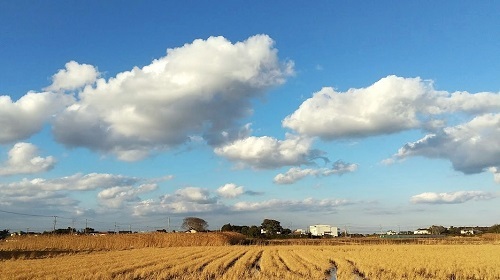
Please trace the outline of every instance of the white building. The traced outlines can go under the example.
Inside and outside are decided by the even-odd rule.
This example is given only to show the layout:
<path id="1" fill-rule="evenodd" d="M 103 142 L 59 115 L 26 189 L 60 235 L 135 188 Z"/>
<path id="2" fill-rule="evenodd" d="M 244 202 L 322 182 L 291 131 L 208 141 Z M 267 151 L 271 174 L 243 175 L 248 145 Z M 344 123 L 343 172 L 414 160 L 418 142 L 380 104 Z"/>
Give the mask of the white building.
<path id="1" fill-rule="evenodd" d="M 461 229 L 461 234 L 464 235 L 473 235 L 477 233 L 478 232 L 473 229 Z"/>
<path id="2" fill-rule="evenodd" d="M 432 233 L 428 230 L 430 229 L 419 229 L 413 232 L 415 233 L 413 234 L 418 235 L 429 235 Z"/>
<path id="3" fill-rule="evenodd" d="M 337 227 L 333 227 L 329 225 L 313 225 L 309 227 L 309 230 L 312 236 L 322 236 L 327 235 L 337 237 L 339 236 L 338 229 Z"/>

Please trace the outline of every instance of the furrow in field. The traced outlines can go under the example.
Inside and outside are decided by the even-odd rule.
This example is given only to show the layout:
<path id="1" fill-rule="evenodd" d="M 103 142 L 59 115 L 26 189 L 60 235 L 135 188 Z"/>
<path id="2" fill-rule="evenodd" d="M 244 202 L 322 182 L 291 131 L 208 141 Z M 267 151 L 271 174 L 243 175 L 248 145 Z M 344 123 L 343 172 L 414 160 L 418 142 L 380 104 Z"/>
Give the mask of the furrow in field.
<path id="1" fill-rule="evenodd" d="M 214 260 L 205 266 L 201 274 L 203 279 L 217 279 L 221 277 L 228 269 L 228 267 L 233 266 L 236 261 L 245 253 L 241 248 L 229 248 L 230 252 L 226 255 L 218 258 Z"/>
<path id="2" fill-rule="evenodd" d="M 194 261 L 190 261 L 190 260 L 166 270 L 160 275 L 161 278 L 165 279 L 199 279 L 194 277 L 194 275 L 199 275 L 207 265 L 217 259 L 226 255 L 230 253 L 229 248 L 231 247 L 219 247 L 212 250 L 207 250 L 206 255 Z M 194 278 L 188 278 L 192 276 Z"/>
<path id="3" fill-rule="evenodd" d="M 244 254 L 230 267 L 225 272 L 220 279 L 226 280 L 239 279 L 250 279 L 260 273 L 260 266 L 259 264 L 262 253 L 262 249 L 247 247 Z"/>

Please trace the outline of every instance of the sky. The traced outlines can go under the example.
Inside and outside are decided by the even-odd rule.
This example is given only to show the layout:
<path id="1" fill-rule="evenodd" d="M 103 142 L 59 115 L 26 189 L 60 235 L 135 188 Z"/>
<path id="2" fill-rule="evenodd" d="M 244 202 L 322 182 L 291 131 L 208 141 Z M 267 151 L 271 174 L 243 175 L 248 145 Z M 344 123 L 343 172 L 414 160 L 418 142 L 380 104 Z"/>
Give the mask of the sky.
<path id="1" fill-rule="evenodd" d="M 0 229 L 42 231 L 66 227 L 143 231 L 162 229 L 179 230 L 183 218 L 193 216 L 205 219 L 213 231 L 228 223 L 236 225 L 260 225 L 265 218 L 280 221 L 282 226 L 295 229 L 315 224 L 327 224 L 354 232 L 370 233 L 391 230 L 412 230 L 433 225 L 456 226 L 489 226 L 500 222 L 500 3 L 493 1 L 318 1 L 313 4 L 296 1 L 20 1 L 0 1 Z"/>

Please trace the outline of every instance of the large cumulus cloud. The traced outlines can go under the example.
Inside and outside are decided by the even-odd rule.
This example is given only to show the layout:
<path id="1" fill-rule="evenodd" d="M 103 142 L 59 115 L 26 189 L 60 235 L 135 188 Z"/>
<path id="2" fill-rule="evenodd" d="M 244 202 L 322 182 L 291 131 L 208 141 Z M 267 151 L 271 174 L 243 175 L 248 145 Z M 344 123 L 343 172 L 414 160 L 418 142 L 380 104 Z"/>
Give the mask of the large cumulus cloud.
<path id="1" fill-rule="evenodd" d="M 460 171 L 466 174 L 471 174 L 489 171 L 498 176 L 498 168 L 500 164 L 500 114 L 486 114 L 474 118 L 470 122 L 452 127 L 448 127 L 437 133 L 429 134 L 417 141 L 405 144 L 394 156 L 393 159 L 402 159 L 414 156 L 423 156 L 431 158 L 441 158 L 448 159 L 452 164 L 455 170 Z"/>
<path id="2" fill-rule="evenodd" d="M 252 113 L 251 100 L 262 95 L 267 88 L 283 83 L 288 75 L 293 73 L 293 64 L 280 62 L 272 39 L 265 35 L 249 37 L 246 41 L 233 44 L 223 37 L 211 37 L 206 40 L 198 40 L 178 48 L 168 50 L 166 56 L 155 60 L 150 64 L 142 68 L 136 67 L 129 71 L 123 72 L 108 80 L 98 79 L 95 86 L 87 86 L 78 94 L 79 100 L 57 117 L 53 129 L 56 139 L 68 146 L 82 146 L 95 150 L 114 154 L 122 160 L 137 160 L 146 156 L 153 150 L 160 150 L 172 148 L 187 142 L 192 135 L 201 135 L 210 145 L 219 145 L 222 141 L 234 140 L 239 136 L 238 121 Z"/>
<path id="3" fill-rule="evenodd" d="M 294 130 L 301 134 L 320 137 L 329 140 L 344 138 L 353 138 L 394 133 L 409 129 L 420 128 L 431 130 L 445 126 L 446 122 L 446 114 L 454 113 L 479 114 L 490 112 L 497 112 L 500 108 L 500 97 L 499 93 L 486 92 L 471 94 L 467 92 L 458 92 L 450 93 L 434 89 L 433 82 L 415 78 L 406 78 L 394 76 L 388 76 L 365 88 L 354 88 L 344 92 L 338 92 L 331 88 L 324 88 L 305 101 L 294 113 L 286 117 L 283 121 L 283 126 Z"/>
<path id="4" fill-rule="evenodd" d="M 30 92 L 25 95 L 16 101 L 13 101 L 10 96 L 0 96 L 0 144 L 6 144 L 25 139 L 37 132 L 41 130 L 44 125 L 56 114 L 75 101 L 71 95 L 66 95 L 61 93 L 47 92 Z"/>

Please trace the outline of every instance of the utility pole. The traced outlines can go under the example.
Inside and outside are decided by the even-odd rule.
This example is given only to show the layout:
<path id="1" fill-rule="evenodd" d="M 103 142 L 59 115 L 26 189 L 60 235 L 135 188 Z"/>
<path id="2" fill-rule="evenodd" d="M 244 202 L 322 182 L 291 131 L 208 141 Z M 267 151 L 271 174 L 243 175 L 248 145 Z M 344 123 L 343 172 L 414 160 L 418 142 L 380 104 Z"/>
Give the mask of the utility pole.
<path id="1" fill-rule="evenodd" d="M 167 222 L 168 220 L 167 228 L 167 232 L 170 232 L 170 217 L 168 217 L 168 218 Z"/>
<path id="2" fill-rule="evenodd" d="M 54 234 L 56 230 L 57 216 L 54 216 L 53 228 Z"/>
<path id="3" fill-rule="evenodd" d="M 114 233 L 116 234 L 117 231 L 116 230 L 117 226 L 115 221 L 114 228 Z"/>

